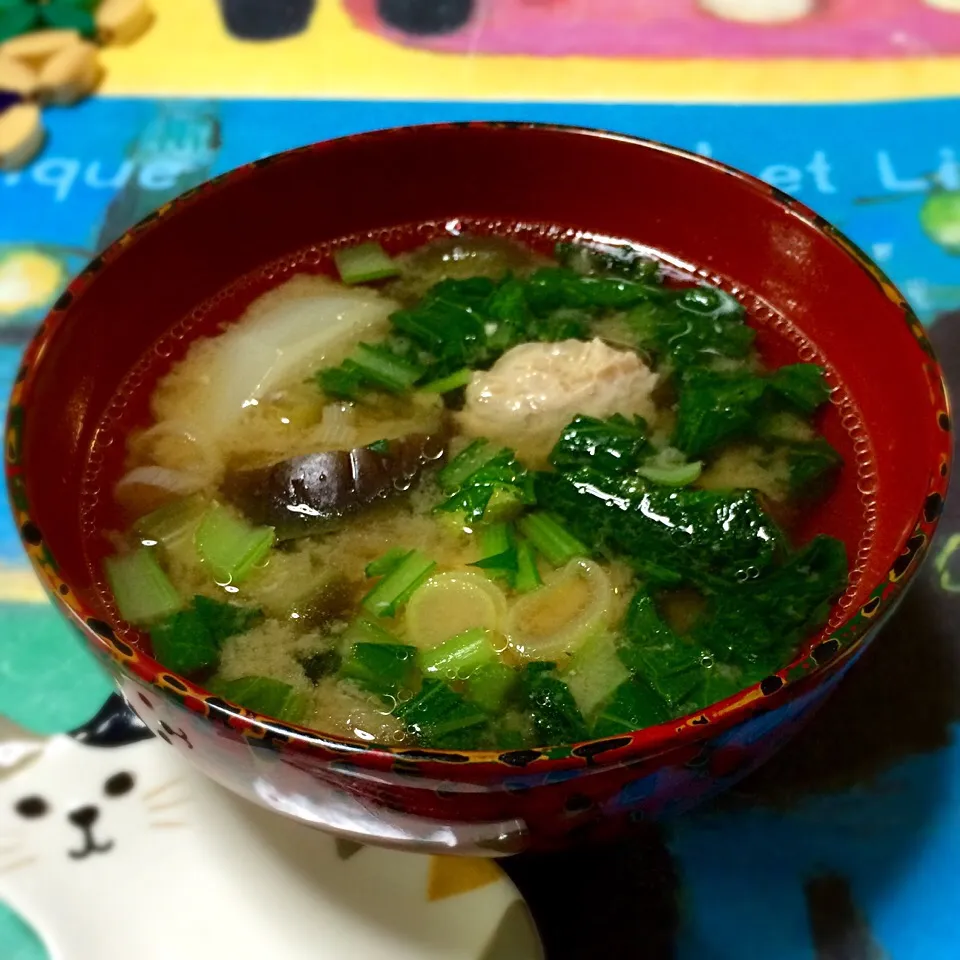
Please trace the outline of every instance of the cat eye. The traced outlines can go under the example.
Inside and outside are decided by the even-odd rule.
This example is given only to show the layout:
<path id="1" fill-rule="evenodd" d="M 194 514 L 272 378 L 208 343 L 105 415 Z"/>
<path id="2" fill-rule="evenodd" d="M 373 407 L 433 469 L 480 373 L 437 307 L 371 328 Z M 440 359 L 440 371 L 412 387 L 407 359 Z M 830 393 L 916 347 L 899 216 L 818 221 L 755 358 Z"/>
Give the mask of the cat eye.
<path id="1" fill-rule="evenodd" d="M 21 816 L 28 819 L 39 818 L 48 812 L 48 805 L 42 797 L 34 795 L 23 798 L 16 803 L 15 808 L 16 812 Z"/>
<path id="2" fill-rule="evenodd" d="M 122 796 L 131 790 L 134 785 L 134 778 L 129 772 L 120 772 L 113 775 L 106 780 L 104 784 L 104 791 L 107 796 L 114 797 Z"/>

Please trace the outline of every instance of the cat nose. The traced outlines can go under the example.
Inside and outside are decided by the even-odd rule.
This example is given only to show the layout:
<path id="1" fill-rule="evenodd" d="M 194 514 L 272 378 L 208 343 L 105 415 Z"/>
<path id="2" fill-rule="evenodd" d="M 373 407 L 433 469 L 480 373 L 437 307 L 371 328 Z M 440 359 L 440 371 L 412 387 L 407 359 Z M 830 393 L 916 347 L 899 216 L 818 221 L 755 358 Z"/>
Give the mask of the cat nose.
<path id="1" fill-rule="evenodd" d="M 71 811 L 68 815 L 70 822 L 82 829 L 88 828 L 93 825 L 99 816 L 99 811 L 97 807 L 91 805 L 87 805 Z"/>

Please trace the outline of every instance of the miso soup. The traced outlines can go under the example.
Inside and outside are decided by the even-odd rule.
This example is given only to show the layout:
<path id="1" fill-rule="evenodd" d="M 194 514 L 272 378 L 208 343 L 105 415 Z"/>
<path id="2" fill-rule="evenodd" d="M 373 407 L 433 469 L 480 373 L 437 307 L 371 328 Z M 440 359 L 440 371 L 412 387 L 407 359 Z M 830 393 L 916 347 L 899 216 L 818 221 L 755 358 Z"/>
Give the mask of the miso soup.
<path id="1" fill-rule="evenodd" d="M 115 551 L 104 564 L 118 615 L 147 635 L 157 660 L 226 699 L 282 720 L 343 737 L 442 749 L 506 749 L 575 742 L 655 725 L 723 699 L 785 666 L 825 620 L 849 581 L 845 547 L 833 537 L 796 535 L 844 465 L 819 430 L 818 414 L 831 397 L 822 367 L 807 362 L 767 368 L 741 302 L 721 289 L 679 277 L 646 253 L 624 243 L 559 243 L 550 258 L 514 240 L 476 235 L 445 237 L 393 258 L 374 242 L 337 250 L 336 277 L 303 271 L 262 295 L 217 334 L 197 339 L 152 389 L 149 421 L 127 437 L 125 473 L 111 490 L 129 525 L 109 532 Z"/>

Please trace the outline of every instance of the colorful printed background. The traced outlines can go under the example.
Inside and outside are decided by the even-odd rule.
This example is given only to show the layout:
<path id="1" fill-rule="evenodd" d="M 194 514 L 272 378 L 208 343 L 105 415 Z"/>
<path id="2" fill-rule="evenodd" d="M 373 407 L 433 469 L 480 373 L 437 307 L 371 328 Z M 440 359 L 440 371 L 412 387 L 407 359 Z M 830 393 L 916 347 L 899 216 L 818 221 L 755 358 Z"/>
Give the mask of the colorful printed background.
<path id="1" fill-rule="evenodd" d="M 43 155 L 23 172 L 0 174 L 0 391 L 7 392 L 22 344 L 70 273 L 137 219 L 179 191 L 247 160 L 309 141 L 387 125 L 467 118 L 528 119 L 602 127 L 659 139 L 733 163 L 798 196 L 837 224 L 883 265 L 925 321 L 955 383 L 960 379 L 960 112 L 960 12 L 952 0 L 824 0 L 791 25 L 744 25 L 710 16 L 694 0 L 379 0 L 157 0 L 158 22 L 138 45 L 105 51 L 108 77 L 102 94 L 73 110 L 48 110 L 49 142 Z M 707 811 L 616 847 L 543 861 L 519 859 L 508 867 L 538 919 L 549 957 L 678 957 L 682 960 L 855 960 L 956 958 L 960 941 L 960 753 L 954 739 L 960 704 L 956 624 L 960 622 L 960 512 L 949 510 L 929 569 L 880 641 L 799 743 L 733 796 Z M 14 530 L 5 518 L 0 533 L 0 712 L 40 734 L 65 731 L 89 719 L 110 687 L 48 606 L 20 557 Z M 804 0 L 769 0 L 768 8 L 805 7 Z M 758 6 L 749 0 L 725 0 L 727 8 Z"/>

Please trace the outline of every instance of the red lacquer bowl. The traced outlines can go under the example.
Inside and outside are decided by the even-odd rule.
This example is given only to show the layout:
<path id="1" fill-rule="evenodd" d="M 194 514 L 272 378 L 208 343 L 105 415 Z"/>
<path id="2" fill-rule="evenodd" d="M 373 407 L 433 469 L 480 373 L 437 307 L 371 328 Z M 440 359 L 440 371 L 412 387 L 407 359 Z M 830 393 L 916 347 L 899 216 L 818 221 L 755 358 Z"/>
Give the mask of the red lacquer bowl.
<path id="1" fill-rule="evenodd" d="M 61 297 L 28 349 L 11 400 L 5 469 L 25 549 L 57 602 L 112 671 L 129 702 L 156 733 L 226 787 L 277 811 L 357 839 L 416 848 L 491 855 L 613 833 L 627 822 L 682 810 L 742 777 L 787 740 L 858 657 L 919 567 L 941 510 L 951 461 L 950 419 L 941 374 L 922 329 L 897 290 L 854 246 L 810 210 L 761 182 L 702 157 L 618 135 L 527 124 L 460 124 L 388 130 L 310 146 L 248 165 L 202 186 L 157 211 L 90 264 Z M 291 727 L 219 700 L 151 659 L 139 636 L 118 620 L 98 584 L 101 543 L 96 490 L 119 464 L 124 417 L 136 417 L 152 380 L 185 350 L 185 329 L 207 330 L 236 314 L 256 293 L 295 270 L 324 270 L 331 243 L 376 232 L 393 251 L 460 222 L 498 231 L 518 227 L 544 246 L 566 229 L 635 240 L 744 299 L 760 331 L 758 341 L 771 363 L 799 358 L 826 361 L 835 390 L 822 428 L 847 459 L 841 482 L 809 526 L 844 538 L 855 567 L 853 584 L 825 630 L 781 673 L 697 715 L 605 741 L 494 754 L 377 747 Z M 124 411 L 111 402 L 124 381 L 134 399 Z M 116 443 L 94 443 L 103 429 L 117 433 Z"/>

